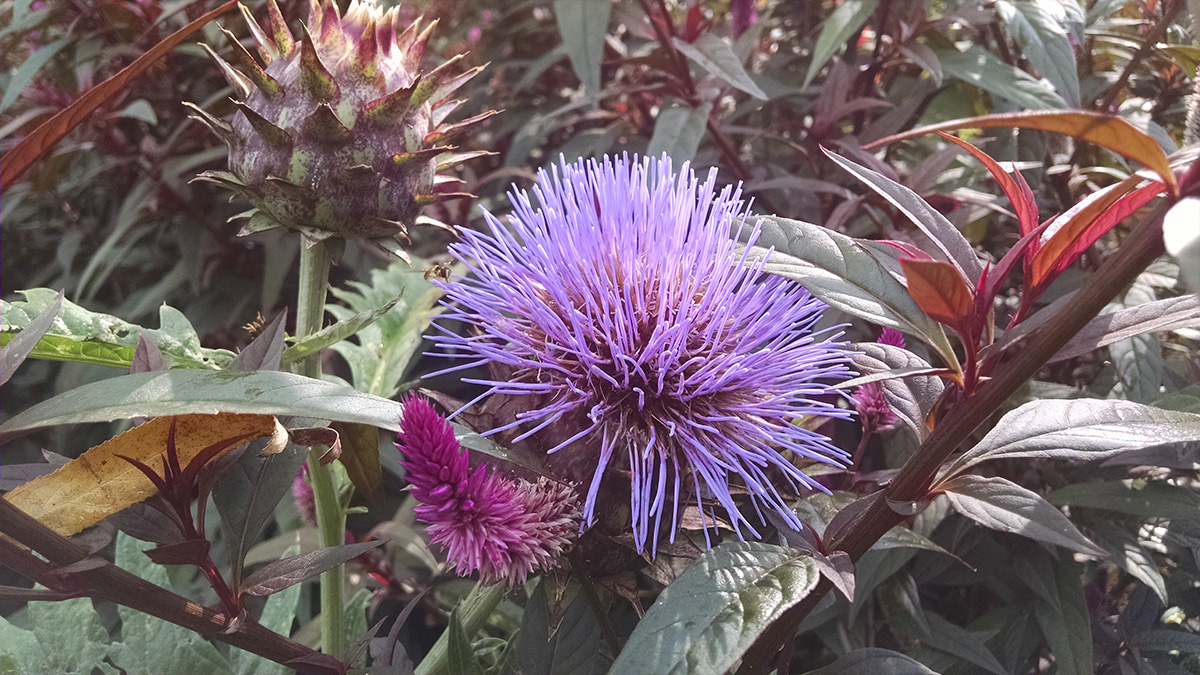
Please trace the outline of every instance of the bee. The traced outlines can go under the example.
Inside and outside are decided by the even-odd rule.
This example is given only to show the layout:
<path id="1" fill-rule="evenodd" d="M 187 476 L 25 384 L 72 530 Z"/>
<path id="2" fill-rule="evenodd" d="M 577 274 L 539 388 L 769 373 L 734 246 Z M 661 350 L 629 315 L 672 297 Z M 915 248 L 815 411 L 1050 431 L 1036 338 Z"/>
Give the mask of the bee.
<path id="1" fill-rule="evenodd" d="M 424 272 L 424 279 L 427 281 L 436 278 L 442 281 L 449 281 L 451 271 L 448 266 L 442 263 L 436 263 Z"/>

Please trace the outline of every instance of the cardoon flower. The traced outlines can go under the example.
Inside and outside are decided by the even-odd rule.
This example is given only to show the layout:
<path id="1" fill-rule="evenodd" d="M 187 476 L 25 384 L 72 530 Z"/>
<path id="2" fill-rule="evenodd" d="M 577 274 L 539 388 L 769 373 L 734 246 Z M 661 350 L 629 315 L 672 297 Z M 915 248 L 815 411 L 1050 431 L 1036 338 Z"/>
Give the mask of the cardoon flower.
<path id="1" fill-rule="evenodd" d="M 880 382 L 871 382 L 859 387 L 852 396 L 852 401 L 862 423 L 864 436 L 893 428 L 900 420 L 887 402 Z M 899 331 L 889 328 L 884 328 L 877 343 L 903 348 L 905 344 L 903 334 Z"/>
<path id="2" fill-rule="evenodd" d="M 442 546 L 461 577 L 478 571 L 484 585 L 504 581 L 511 587 L 519 586 L 533 571 L 551 569 L 579 525 L 577 497 L 570 487 L 542 478 L 537 484 L 509 480 L 480 466 L 471 472 L 467 454 L 462 451 L 451 426 L 424 400 L 410 396 L 405 402 L 398 444 L 413 496 L 420 504 L 414 509 L 417 517 L 428 525 L 427 530 L 433 542 Z"/>
<path id="3" fill-rule="evenodd" d="M 735 233 L 752 243 L 758 238 L 758 225 L 736 225 L 749 214 L 737 188 L 718 189 L 714 170 L 702 184 L 685 163 L 677 177 L 669 160 L 623 158 L 567 164 L 540 175 L 532 197 L 523 191 L 512 191 L 511 230 L 485 212 L 489 233 L 466 232 L 451 252 L 471 270 L 471 276 L 443 283 L 451 309 L 444 317 L 474 326 L 480 334 L 464 337 L 446 330 L 436 339 L 448 352 L 471 361 L 451 370 L 489 364 L 495 379 L 463 379 L 489 387 L 488 393 L 528 398 L 524 413 L 489 434 L 525 425 L 515 442 L 542 431 L 557 444 L 547 450 L 588 484 L 583 517 L 592 525 L 599 507 L 612 510 L 627 484 L 634 537 L 638 550 L 656 546 L 664 517 L 673 540 L 683 502 L 712 498 L 723 508 L 740 537 L 744 528 L 758 535 L 731 495 L 730 479 L 738 477 L 756 504 L 776 510 L 793 528 L 801 527 L 776 482 L 820 488 L 786 454 L 839 465 L 848 457 L 826 438 L 795 423 L 804 416 L 848 417 L 827 401 L 832 383 L 849 377 L 848 352 L 827 333 L 812 332 L 825 307 L 794 282 L 761 274 L 763 262 L 735 252 Z M 629 483 L 622 483 L 621 469 L 630 472 Z"/>

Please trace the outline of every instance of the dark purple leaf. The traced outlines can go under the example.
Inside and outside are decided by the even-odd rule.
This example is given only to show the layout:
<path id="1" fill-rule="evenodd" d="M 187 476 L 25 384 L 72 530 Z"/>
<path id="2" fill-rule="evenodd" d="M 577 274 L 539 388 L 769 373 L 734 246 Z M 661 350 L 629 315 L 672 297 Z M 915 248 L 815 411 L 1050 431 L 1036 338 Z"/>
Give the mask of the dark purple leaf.
<path id="1" fill-rule="evenodd" d="M 210 547 L 210 542 L 203 539 L 195 539 L 162 546 L 145 551 L 146 555 L 157 564 L 164 565 L 189 565 L 200 566 L 206 564 Z"/>
<path id="2" fill-rule="evenodd" d="M 828 555 L 817 553 L 812 556 L 820 573 L 828 579 L 849 601 L 853 602 L 855 589 L 854 565 L 847 553 L 843 551 L 834 551 Z"/>
<path id="3" fill-rule="evenodd" d="M 51 573 L 55 575 L 65 576 L 105 566 L 110 564 L 110 562 L 101 557 L 92 555 L 84 558 L 76 562 L 69 565 L 57 568 Z"/>
<path id="4" fill-rule="evenodd" d="M 40 462 L 38 463 L 4 465 L 0 477 L 0 491 L 9 491 L 36 478 L 52 473 L 58 467 L 48 463 Z"/>
<path id="5" fill-rule="evenodd" d="M 128 535 L 140 540 L 165 545 L 175 544 L 185 541 L 176 521 L 154 507 L 142 502 L 133 505 L 108 517 L 106 521 Z"/>
<path id="6" fill-rule="evenodd" d="M 283 664 L 300 674 L 307 675 L 344 675 L 347 671 L 343 663 L 329 655 L 316 652 L 287 661 Z"/>
<path id="7" fill-rule="evenodd" d="M 167 370 L 161 351 L 155 342 L 150 340 L 143 331 L 138 336 L 138 343 L 133 354 L 130 371 L 131 374 Z"/>
<path id="8" fill-rule="evenodd" d="M 875 501 L 879 500 L 883 495 L 882 490 L 858 499 L 840 510 L 830 521 L 825 530 L 826 539 L 833 539 L 840 538 L 843 533 L 854 527 Z"/>
<path id="9" fill-rule="evenodd" d="M 276 316 L 263 330 L 229 365 L 227 369 L 232 371 L 279 370 L 284 347 L 284 328 L 287 314 L 286 309 Z"/>
<path id="10" fill-rule="evenodd" d="M 288 558 L 271 563 L 261 568 L 245 579 L 242 585 L 244 594 L 258 596 L 270 595 L 335 567 L 383 544 L 382 540 L 365 542 L 332 547 Z"/>
<path id="11" fill-rule="evenodd" d="M 64 292 L 60 291 L 50 305 L 27 325 L 22 331 L 14 336 L 0 351 L 0 386 L 8 381 L 52 325 L 58 313 L 64 298 Z"/>
<path id="12" fill-rule="evenodd" d="M 1086 354 L 1096 349 L 1142 333 L 1169 330 L 1196 325 L 1200 315 L 1200 297 L 1190 293 L 1182 296 L 1147 303 L 1099 316 L 1092 320 L 1050 359 L 1049 363 L 1065 360 Z"/>
<path id="13" fill-rule="evenodd" d="M 422 599 L 429 589 L 427 588 L 417 593 L 406 605 L 394 621 L 388 635 L 384 638 L 374 638 L 370 644 L 370 652 L 374 666 L 386 666 L 397 670 L 397 675 L 413 675 L 413 665 L 404 648 L 399 641 L 399 632 L 412 612 Z"/>

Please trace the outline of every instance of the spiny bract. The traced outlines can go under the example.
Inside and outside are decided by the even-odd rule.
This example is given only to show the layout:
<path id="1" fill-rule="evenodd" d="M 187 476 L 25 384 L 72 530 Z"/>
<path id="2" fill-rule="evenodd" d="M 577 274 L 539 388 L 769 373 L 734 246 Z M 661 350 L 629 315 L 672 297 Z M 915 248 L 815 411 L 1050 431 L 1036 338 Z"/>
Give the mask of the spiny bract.
<path id="1" fill-rule="evenodd" d="M 487 114 L 446 126 L 443 121 L 463 102 L 449 96 L 481 68 L 454 75 L 460 55 L 429 72 L 419 73 L 420 60 L 436 22 L 422 27 L 419 20 L 401 31 L 398 8 L 384 11 L 371 0 L 354 0 L 342 17 L 334 0 L 311 0 L 308 26 L 302 26 L 299 41 L 294 38 L 274 0 L 268 0 L 266 30 L 258 24 L 245 6 L 241 6 L 262 64 L 230 32 L 223 29 L 236 68 L 208 50 L 235 91 L 238 113 L 230 124 L 192 105 L 203 121 L 229 144 L 229 171 L 206 172 L 201 178 L 222 184 L 245 196 L 256 207 L 241 215 L 249 219 L 240 235 L 284 226 L 300 231 L 310 243 L 331 237 L 367 239 L 403 257 L 401 248 L 423 205 L 463 196 L 460 192 L 434 192 L 435 186 L 456 180 L 436 172 L 483 152 L 457 153 L 444 140 Z"/>

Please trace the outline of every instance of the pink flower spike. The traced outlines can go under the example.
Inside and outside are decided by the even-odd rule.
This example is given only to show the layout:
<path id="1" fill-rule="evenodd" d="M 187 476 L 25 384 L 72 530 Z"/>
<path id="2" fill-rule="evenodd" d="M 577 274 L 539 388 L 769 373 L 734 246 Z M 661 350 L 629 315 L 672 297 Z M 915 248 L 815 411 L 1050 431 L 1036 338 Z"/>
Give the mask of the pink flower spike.
<path id="1" fill-rule="evenodd" d="M 467 454 L 462 451 L 451 426 L 424 400 L 411 395 L 405 401 L 398 446 L 413 496 L 421 504 L 414 509 L 418 519 L 427 524 L 431 540 L 443 548 L 461 577 L 478 572 L 484 585 L 504 581 L 510 588 L 522 585 L 531 573 L 555 567 L 561 554 L 578 529 L 581 516 L 577 496 L 572 488 L 543 478 L 535 484 L 510 480 L 481 466 L 471 471 Z"/>
<path id="2" fill-rule="evenodd" d="M 851 398 L 857 412 L 863 424 L 864 434 L 868 434 L 893 428 L 899 421 L 898 417 L 888 404 L 884 396 L 882 384 L 878 382 L 872 382 L 861 386 L 855 391 Z M 903 333 L 897 330 L 884 327 L 878 340 L 879 344 L 903 348 L 905 344 Z"/>

